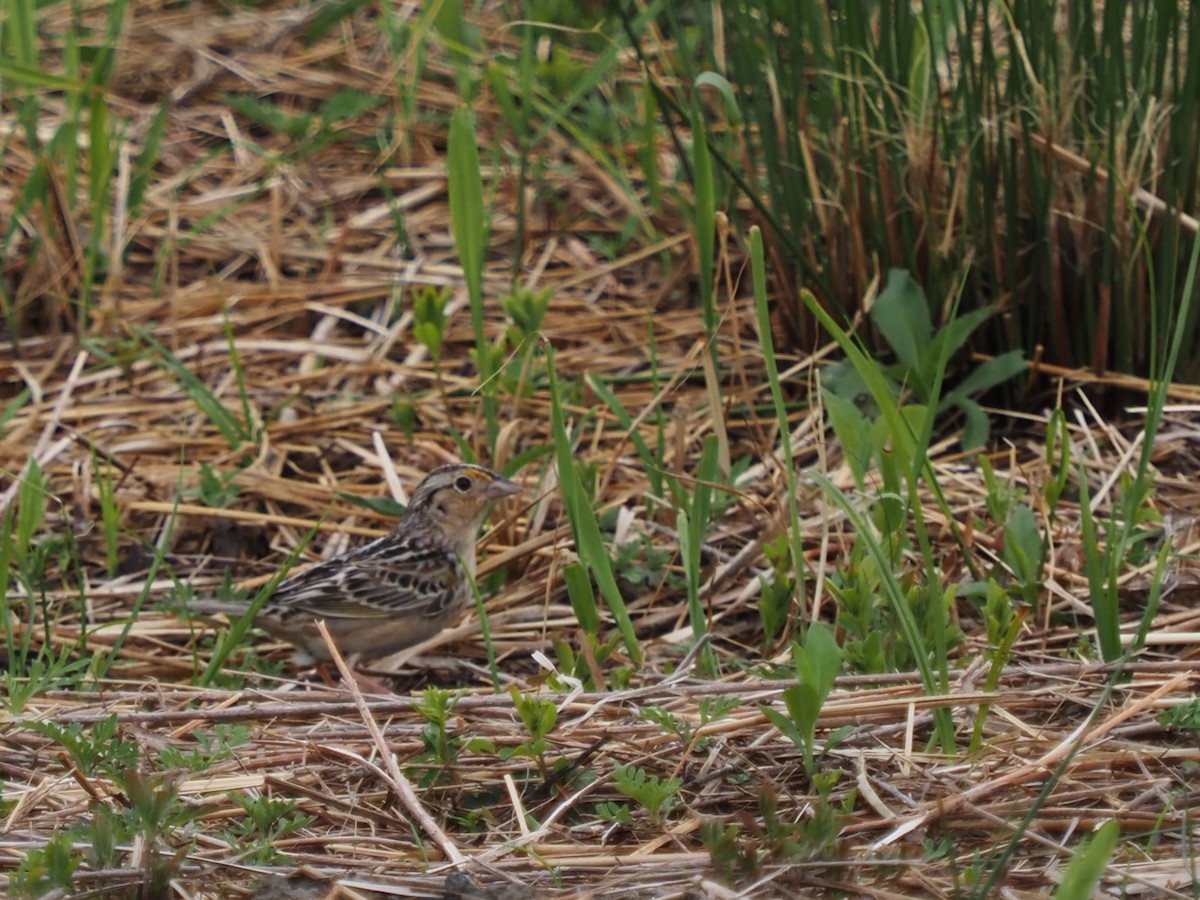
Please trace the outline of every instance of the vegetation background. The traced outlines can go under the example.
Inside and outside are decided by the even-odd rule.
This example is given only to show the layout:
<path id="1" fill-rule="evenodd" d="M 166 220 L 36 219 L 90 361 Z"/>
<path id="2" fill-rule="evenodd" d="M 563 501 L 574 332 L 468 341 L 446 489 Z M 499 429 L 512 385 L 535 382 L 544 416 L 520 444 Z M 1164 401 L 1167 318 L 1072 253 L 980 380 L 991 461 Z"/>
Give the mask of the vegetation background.
<path id="1" fill-rule="evenodd" d="M 126 2 L 0 0 L 0 373 L 1 876 L 6 896 L 504 896 L 504 890 L 640 896 L 1194 896 L 1196 795 L 1194 425 L 1200 61 L 1188 52 L 1198 4 L 1119 0 L 811 4 L 780 0 L 720 2 Z M 280 572 L 385 530 L 424 471 L 457 457 L 493 464 L 527 485 L 526 505 L 508 504 L 484 540 L 479 610 L 428 644 L 374 665 L 397 689 L 388 699 L 314 685 L 248 623 L 192 619 L 185 602 L 197 593 L 254 597 Z"/>

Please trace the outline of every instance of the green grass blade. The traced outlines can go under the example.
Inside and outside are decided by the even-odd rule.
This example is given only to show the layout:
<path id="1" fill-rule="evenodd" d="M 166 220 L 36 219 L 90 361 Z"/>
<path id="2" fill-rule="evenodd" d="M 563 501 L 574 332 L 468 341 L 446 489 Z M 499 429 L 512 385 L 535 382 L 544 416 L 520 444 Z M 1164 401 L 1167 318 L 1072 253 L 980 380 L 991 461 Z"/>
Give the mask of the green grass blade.
<path id="1" fill-rule="evenodd" d="M 260 588 L 252 599 L 244 613 L 231 619 L 230 630 L 217 641 L 205 670 L 198 679 L 198 684 L 203 687 L 209 686 L 220 672 L 226 660 L 241 643 L 254 622 L 256 616 L 299 558 L 318 531 L 325 520 L 323 516 L 301 539 L 269 581 Z"/>
<path id="2" fill-rule="evenodd" d="M 47 495 L 44 473 L 34 457 L 30 455 L 22 476 L 17 498 L 17 514 L 15 552 L 18 563 L 24 565 L 28 558 L 33 545 L 34 536 L 44 520 Z"/>
<path id="3" fill-rule="evenodd" d="M 706 614 L 700 599 L 700 587 L 703 543 L 708 530 L 712 499 L 712 485 L 720 476 L 718 460 L 718 438 L 710 433 L 704 440 L 696 481 L 692 488 L 691 499 L 688 509 L 678 511 L 677 529 L 686 582 L 689 616 L 694 639 L 699 640 L 709 632 Z M 703 649 L 702 670 L 709 677 L 717 677 L 719 670 L 716 657 L 709 642 Z"/>
<path id="4" fill-rule="evenodd" d="M 768 298 L 764 251 L 761 229 L 756 226 L 750 229 L 750 245 L 752 276 L 759 338 L 776 418 L 780 429 L 787 493 L 789 546 L 795 580 L 799 590 L 805 583 L 805 567 L 794 466 L 793 450 L 791 444 L 789 419 L 776 363 Z M 796 610 L 801 616 L 804 612 L 802 605 Z"/>
<path id="5" fill-rule="evenodd" d="M 255 421 L 244 371 L 241 362 L 227 308 L 224 308 L 222 314 L 230 364 L 238 390 L 243 419 L 243 424 L 239 431 L 243 434 L 255 439 Z"/>
<path id="6" fill-rule="evenodd" d="M 61 91 L 66 93 L 83 91 L 84 83 L 80 80 L 48 73 L 35 65 L 32 66 L 0 58 L 0 77 L 21 85 L 33 88 Z"/>
<path id="7" fill-rule="evenodd" d="M 489 619 L 483 597 L 478 585 L 474 578 L 470 578 L 470 584 L 480 625 L 480 630 L 485 648 L 489 671 L 493 685 L 493 690 L 498 694 L 501 690 L 501 681 L 494 644 L 492 638 Z"/>
<path id="8" fill-rule="evenodd" d="M 828 478 L 819 472 L 811 472 L 810 476 L 842 511 L 853 526 L 856 540 L 863 541 L 877 565 L 881 585 L 914 658 L 925 690 L 932 696 L 944 692 L 929 661 L 929 652 L 901 585 L 893 570 L 890 556 L 879 542 L 872 524 Z M 953 719 L 949 709 L 939 708 L 933 712 L 939 743 L 946 754 L 953 754 L 955 746 Z"/>
<path id="9" fill-rule="evenodd" d="M 636 666 L 641 663 L 641 652 L 629 614 L 613 573 L 611 559 L 600 532 L 598 520 L 580 484 L 562 410 L 561 396 L 556 374 L 553 349 L 547 346 L 547 370 L 550 382 L 551 422 L 563 500 L 574 535 L 580 559 L 589 567 L 614 618 L 631 659 Z"/>
<path id="10" fill-rule="evenodd" d="M 10 593 L 11 567 L 14 562 L 13 521 L 13 508 L 10 504 L 4 511 L 2 523 L 0 527 L 0 618 L 2 622 L 5 643 L 9 656 L 9 666 L 23 668 L 23 660 L 18 658 L 20 650 L 14 640 L 14 614 L 10 604 Z"/>
<path id="11" fill-rule="evenodd" d="M 1106 820 L 1073 854 L 1071 860 L 1052 896 L 1054 900 L 1088 900 L 1092 898 L 1117 845 L 1121 832 L 1120 824 L 1114 820 Z"/>
<path id="12" fill-rule="evenodd" d="M 481 168 L 476 139 L 474 115 L 469 107 L 461 106 L 451 117 L 448 142 L 448 174 L 451 223 L 469 297 L 476 344 L 476 355 L 488 433 L 488 447 L 494 447 L 498 432 L 493 377 L 492 346 L 488 343 L 484 327 L 483 292 L 483 273 L 488 236 L 486 227 Z"/>
<path id="13" fill-rule="evenodd" d="M 177 357 L 145 330 L 139 329 L 135 331 L 140 339 L 154 351 L 153 361 L 172 376 L 205 416 L 224 437 L 232 449 L 238 449 L 249 436 L 235 417 L 201 379 L 181 362 Z"/>
<path id="14" fill-rule="evenodd" d="M 163 100 L 143 139 L 142 148 L 135 158 L 128 196 L 128 210 L 131 217 L 136 215 L 140 209 L 154 174 L 161 151 L 166 128 L 171 110 L 171 96 L 169 93 Z"/>
<path id="15" fill-rule="evenodd" d="M 7 50 L 12 53 L 18 64 L 29 71 L 38 71 L 37 10 L 35 0 L 8 0 L 4 5 L 8 43 Z"/>
<path id="16" fill-rule="evenodd" d="M 596 376 L 590 373 L 585 376 L 585 382 L 606 404 L 628 436 L 642 461 L 653 494 L 659 498 L 663 498 L 663 472 L 659 458 L 654 455 L 635 425 L 634 421 L 614 392 Z"/>
<path id="17" fill-rule="evenodd" d="M 695 201 L 694 219 L 697 241 L 698 263 L 697 279 L 700 294 L 702 320 L 713 358 L 716 363 L 716 345 L 711 343 L 716 329 L 717 319 L 713 295 L 715 225 L 715 190 L 711 156 L 709 152 L 703 113 L 698 100 L 694 96 L 692 108 L 693 170 Z"/>
<path id="18" fill-rule="evenodd" d="M 600 621 L 591 580 L 586 567 L 580 562 L 573 562 L 564 567 L 563 574 L 572 608 L 580 625 L 586 633 L 599 638 Z"/>

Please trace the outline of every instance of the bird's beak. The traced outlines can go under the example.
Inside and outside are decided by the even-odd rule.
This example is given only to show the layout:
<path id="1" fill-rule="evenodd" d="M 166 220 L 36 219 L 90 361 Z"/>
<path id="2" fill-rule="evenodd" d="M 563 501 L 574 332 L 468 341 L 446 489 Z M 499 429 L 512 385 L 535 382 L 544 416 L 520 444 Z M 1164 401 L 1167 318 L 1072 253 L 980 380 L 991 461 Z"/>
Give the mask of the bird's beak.
<path id="1" fill-rule="evenodd" d="M 505 478 L 497 478 L 485 487 L 484 492 L 484 496 L 489 500 L 497 500 L 521 492 L 521 486 Z"/>

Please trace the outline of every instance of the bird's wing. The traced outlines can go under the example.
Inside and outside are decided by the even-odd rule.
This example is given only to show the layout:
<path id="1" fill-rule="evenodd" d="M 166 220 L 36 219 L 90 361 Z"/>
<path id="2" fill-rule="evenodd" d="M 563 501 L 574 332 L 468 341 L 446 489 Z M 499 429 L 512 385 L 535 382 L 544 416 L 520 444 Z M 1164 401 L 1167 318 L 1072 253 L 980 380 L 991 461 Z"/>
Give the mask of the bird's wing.
<path id="1" fill-rule="evenodd" d="M 390 619 L 407 615 L 436 616 L 452 604 L 465 586 L 461 563 L 451 550 L 428 547 L 377 547 L 367 545 L 358 552 L 320 564 L 284 581 L 267 603 L 264 612 L 348 619 Z M 376 552 L 363 553 L 370 548 Z"/>

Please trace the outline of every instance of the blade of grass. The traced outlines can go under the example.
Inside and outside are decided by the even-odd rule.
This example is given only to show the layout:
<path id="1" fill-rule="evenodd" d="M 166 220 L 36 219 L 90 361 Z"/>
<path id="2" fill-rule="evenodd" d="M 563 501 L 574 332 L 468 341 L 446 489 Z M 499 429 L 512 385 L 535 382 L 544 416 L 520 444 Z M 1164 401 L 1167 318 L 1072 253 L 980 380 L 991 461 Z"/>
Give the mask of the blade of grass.
<path id="1" fill-rule="evenodd" d="M 319 521 L 304 535 L 271 579 L 258 590 L 244 613 L 231 619 L 230 628 L 216 643 L 208 663 L 198 679 L 199 686 L 204 687 L 210 686 L 231 654 L 241 643 L 245 635 L 253 624 L 256 616 L 320 529 L 326 518 L 324 514 Z"/>
<path id="2" fill-rule="evenodd" d="M 628 436 L 642 461 L 653 495 L 658 498 L 663 498 L 663 472 L 660 458 L 656 458 L 635 425 L 633 420 L 615 393 L 594 374 L 588 373 L 584 377 L 587 384 L 606 404 Z"/>
<path id="3" fill-rule="evenodd" d="M 77 92 L 83 90 L 84 84 L 81 80 L 56 75 L 45 71 L 35 65 L 29 65 L 0 58 L 0 77 L 25 86 L 36 88 L 68 92 Z"/>
<path id="4" fill-rule="evenodd" d="M 227 308 L 223 308 L 222 313 L 224 328 L 228 350 L 230 366 L 237 386 L 242 410 L 243 424 L 241 432 L 256 441 L 258 437 L 254 426 L 255 420 L 251 406 L 245 375 L 237 348 Z"/>
<path id="5" fill-rule="evenodd" d="M 573 562 L 564 567 L 563 574 L 572 608 L 580 625 L 586 633 L 598 639 L 599 637 L 600 621 L 591 580 L 586 567 L 580 562 Z"/>
<path id="6" fill-rule="evenodd" d="M 932 550 L 917 489 L 922 472 L 935 496 L 940 496 L 940 489 L 926 453 L 931 439 L 936 406 L 946 363 L 946 347 L 942 348 L 930 392 L 930 406 L 920 411 L 921 431 L 919 437 L 909 422 L 909 413 L 901 409 L 878 364 L 863 352 L 847 332 L 838 325 L 810 292 L 802 291 L 802 299 L 819 322 L 835 340 L 865 384 L 885 420 L 895 453 L 907 464 L 908 507 L 921 549 L 925 571 L 931 585 L 940 577 L 933 559 Z M 917 664 L 926 690 L 932 693 L 945 693 L 948 677 L 948 666 L 944 631 L 939 630 L 934 636 L 939 678 L 935 680 L 923 637 L 892 568 L 891 558 L 880 544 L 868 522 L 822 474 L 814 473 L 814 477 L 856 525 L 857 539 L 864 540 L 876 563 L 891 606 Z M 955 747 L 953 725 L 948 709 L 935 712 L 938 737 L 944 752 L 953 753 Z"/>
<path id="7" fill-rule="evenodd" d="M 589 567 L 616 622 L 627 650 L 634 665 L 641 663 L 641 651 L 625 603 L 615 579 L 611 560 L 601 534 L 596 516 L 580 484 L 564 419 L 560 390 L 556 374 L 553 348 L 546 344 L 547 371 L 550 383 L 551 421 L 563 501 L 571 525 L 580 559 Z"/>
<path id="8" fill-rule="evenodd" d="M 161 152 L 166 126 L 169 120 L 172 96 L 168 94 L 163 100 L 143 139 L 142 148 L 135 158 L 128 196 L 128 213 L 132 218 L 140 210 Z"/>
<path id="9" fill-rule="evenodd" d="M 146 330 L 134 327 L 134 332 L 140 340 L 154 351 L 153 360 L 161 368 L 173 376 L 184 391 L 196 404 L 200 410 L 225 438 L 232 449 L 238 449 L 249 437 L 239 421 L 222 403 L 203 381 Z"/>
<path id="10" fill-rule="evenodd" d="M 0 525 L 0 616 L 2 622 L 5 641 L 4 646 L 8 652 L 10 667 L 20 666 L 24 655 L 14 642 L 14 615 L 10 602 L 9 586 L 11 578 L 11 567 L 14 562 L 13 519 L 13 509 L 11 505 L 3 511 L 2 525 Z"/>
<path id="11" fill-rule="evenodd" d="M 717 318 L 713 296 L 715 222 L 715 189 L 711 157 L 709 152 L 702 110 L 698 97 L 694 94 L 691 108 L 693 147 L 693 174 L 695 201 L 694 211 L 698 258 L 697 267 L 697 281 L 700 294 L 702 320 L 709 345 L 709 350 L 715 364 L 717 351 L 713 339 L 717 323 Z"/>
<path id="12" fill-rule="evenodd" d="M 1122 492 L 1118 506 L 1109 518 L 1102 549 L 1093 511 L 1089 499 L 1083 459 L 1079 465 L 1081 519 L 1085 568 L 1088 581 L 1095 626 L 1102 656 L 1107 661 L 1118 659 L 1127 652 L 1121 641 L 1119 578 L 1132 541 L 1144 518 L 1142 510 L 1148 501 L 1153 484 L 1151 464 L 1156 435 L 1161 421 L 1170 383 L 1182 352 L 1183 328 L 1169 328 L 1170 341 L 1160 374 L 1154 380 L 1148 395 L 1142 447 L 1134 477 Z M 1175 315 L 1178 322 L 1187 322 L 1196 287 L 1196 277 L 1200 261 L 1200 235 L 1193 239 L 1187 272 Z M 1141 647 L 1157 608 L 1160 585 L 1156 585 L 1141 619 L 1135 641 L 1128 651 L 1134 652 Z M 1148 256 L 1153 255 L 1147 239 L 1141 245 Z M 1160 557 L 1158 569 L 1165 564 Z"/>
<path id="13" fill-rule="evenodd" d="M 33 538 L 45 518 L 46 486 L 43 471 L 33 456 L 29 456 L 22 476 L 17 498 L 17 512 L 15 551 L 16 561 L 22 567 L 29 559 L 33 543 Z"/>
<path id="14" fill-rule="evenodd" d="M 1071 856 L 1071 860 L 1052 896 L 1054 900 L 1088 900 L 1096 895 L 1096 889 L 1113 854 L 1121 834 L 1121 827 L 1117 821 L 1110 819 L 1101 824 Z"/>
<path id="15" fill-rule="evenodd" d="M 881 585 L 913 655 L 925 689 L 931 695 L 943 693 L 929 660 L 929 652 L 905 595 L 904 590 L 891 567 L 891 559 L 879 541 L 871 522 L 855 507 L 841 490 L 822 473 L 814 471 L 808 474 L 835 504 L 840 507 L 853 527 L 856 539 L 864 542 L 868 551 L 876 562 Z M 945 753 L 952 754 L 955 748 L 954 729 L 951 710 L 943 707 L 933 711 L 940 746 Z"/>
<path id="16" fill-rule="evenodd" d="M 115 576 L 119 568 L 119 542 L 120 510 L 115 493 L 115 482 L 111 460 L 100 457 L 92 446 L 92 462 L 101 513 L 100 522 L 105 549 L 106 570 L 110 578 Z"/>
<path id="17" fill-rule="evenodd" d="M 492 348 L 487 339 L 484 326 L 483 293 L 483 272 L 488 236 L 486 225 L 482 178 L 473 114 L 469 106 L 462 106 L 451 116 L 447 154 L 449 197 L 452 229 L 468 293 L 476 344 L 476 363 L 478 367 L 489 449 L 494 448 L 499 429 L 497 420 Z"/>
<path id="18" fill-rule="evenodd" d="M 475 579 L 471 576 L 470 584 L 479 620 L 481 634 L 484 644 L 494 691 L 499 694 L 502 688 L 495 649 L 492 639 L 489 619 L 486 610 L 483 596 Z"/>
<path id="19" fill-rule="evenodd" d="M 688 508 L 677 511 L 680 553 L 684 569 L 690 622 L 694 639 L 701 640 L 708 632 L 708 621 L 700 601 L 700 585 L 703 542 L 708 529 L 711 506 L 712 484 L 719 478 L 718 453 L 718 438 L 710 433 L 704 440 L 700 461 Z M 710 643 L 706 643 L 701 658 L 702 669 L 708 677 L 718 678 L 719 667 Z"/>
<path id="20" fill-rule="evenodd" d="M 806 581 L 806 568 L 803 551 L 790 423 L 780 381 L 774 348 L 766 282 L 765 259 L 761 228 L 755 226 L 750 229 L 750 244 L 752 279 L 760 344 L 777 423 L 779 428 L 784 465 L 784 476 L 787 489 L 788 543 L 797 590 L 802 591 Z M 803 600 L 796 607 L 795 618 L 802 621 L 805 613 Z"/>

